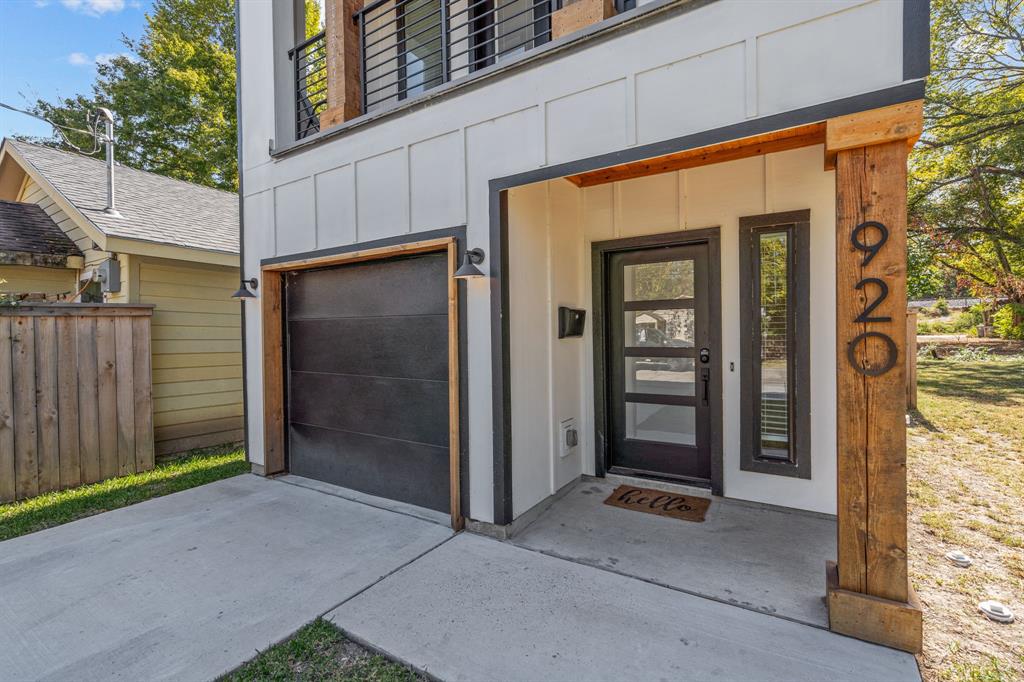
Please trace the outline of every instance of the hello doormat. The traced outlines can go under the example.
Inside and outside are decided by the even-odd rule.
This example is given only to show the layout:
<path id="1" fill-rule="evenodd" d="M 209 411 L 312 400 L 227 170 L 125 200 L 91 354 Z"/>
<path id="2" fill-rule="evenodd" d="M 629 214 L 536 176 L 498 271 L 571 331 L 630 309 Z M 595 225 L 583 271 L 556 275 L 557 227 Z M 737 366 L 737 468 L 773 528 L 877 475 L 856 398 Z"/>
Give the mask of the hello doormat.
<path id="1" fill-rule="evenodd" d="M 619 485 L 604 502 L 607 505 L 695 522 L 703 522 L 711 501 L 707 498 L 678 494 L 626 485 Z"/>

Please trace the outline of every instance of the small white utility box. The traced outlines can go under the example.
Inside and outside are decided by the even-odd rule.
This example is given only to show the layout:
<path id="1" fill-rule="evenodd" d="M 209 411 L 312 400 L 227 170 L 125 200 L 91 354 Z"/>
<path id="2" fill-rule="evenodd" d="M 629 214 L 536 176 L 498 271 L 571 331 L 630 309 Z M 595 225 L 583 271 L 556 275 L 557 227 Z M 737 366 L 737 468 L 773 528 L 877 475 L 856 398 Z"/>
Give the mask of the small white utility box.
<path id="1" fill-rule="evenodd" d="M 560 443 L 559 452 L 560 457 L 564 458 L 573 453 L 579 445 L 579 435 L 576 417 L 565 419 L 560 422 L 559 443 Z"/>

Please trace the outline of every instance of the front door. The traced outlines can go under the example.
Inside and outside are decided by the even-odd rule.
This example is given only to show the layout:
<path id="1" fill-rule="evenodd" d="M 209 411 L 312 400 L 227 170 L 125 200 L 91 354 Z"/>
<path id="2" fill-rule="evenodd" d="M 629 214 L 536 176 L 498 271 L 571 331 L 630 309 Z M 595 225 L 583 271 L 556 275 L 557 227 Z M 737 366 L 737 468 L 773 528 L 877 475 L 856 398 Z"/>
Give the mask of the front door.
<path id="1" fill-rule="evenodd" d="M 612 472 L 709 483 L 711 478 L 711 414 L 712 392 L 719 389 L 711 383 L 713 354 L 709 320 L 708 244 L 646 248 L 611 253 L 606 263 L 606 333 L 609 440 L 608 465 Z"/>

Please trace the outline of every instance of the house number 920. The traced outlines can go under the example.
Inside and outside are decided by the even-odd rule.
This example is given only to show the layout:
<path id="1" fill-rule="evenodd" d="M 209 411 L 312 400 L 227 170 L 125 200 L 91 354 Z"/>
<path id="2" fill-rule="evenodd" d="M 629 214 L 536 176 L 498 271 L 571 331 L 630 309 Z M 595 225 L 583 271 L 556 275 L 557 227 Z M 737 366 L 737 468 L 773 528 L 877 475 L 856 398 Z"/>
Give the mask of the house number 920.
<path id="1" fill-rule="evenodd" d="M 889 335 L 876 331 L 865 331 L 849 342 L 847 350 L 848 362 L 861 374 L 867 376 L 878 376 L 887 372 L 895 366 L 898 356 L 897 346 Z M 889 239 L 889 231 L 885 225 L 876 221 L 866 221 L 856 226 L 849 237 L 854 248 L 864 253 L 861 266 L 867 266 L 880 251 Z M 855 290 L 867 292 L 869 286 L 877 290 L 876 296 L 854 320 L 855 324 L 882 322 L 891 322 L 891 317 L 870 315 L 888 297 L 889 289 L 884 280 L 874 277 L 862 278 L 855 286 Z M 886 360 L 881 366 L 866 366 L 857 360 L 856 348 L 862 343 L 866 343 L 872 338 L 880 340 L 886 349 Z M 870 244 L 864 240 L 868 228 L 875 228 L 881 236 Z"/>

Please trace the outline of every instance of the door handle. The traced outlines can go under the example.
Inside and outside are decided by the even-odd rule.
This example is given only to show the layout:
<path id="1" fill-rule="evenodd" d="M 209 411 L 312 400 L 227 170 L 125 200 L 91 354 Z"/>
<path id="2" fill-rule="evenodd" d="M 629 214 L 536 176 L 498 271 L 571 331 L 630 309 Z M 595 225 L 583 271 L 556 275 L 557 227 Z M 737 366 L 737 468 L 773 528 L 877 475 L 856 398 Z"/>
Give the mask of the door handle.
<path id="1" fill-rule="evenodd" d="M 710 368 L 701 368 L 701 377 L 703 384 L 703 389 L 702 406 L 709 406 L 709 394 L 710 372 Z"/>

